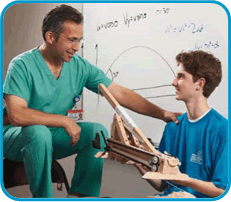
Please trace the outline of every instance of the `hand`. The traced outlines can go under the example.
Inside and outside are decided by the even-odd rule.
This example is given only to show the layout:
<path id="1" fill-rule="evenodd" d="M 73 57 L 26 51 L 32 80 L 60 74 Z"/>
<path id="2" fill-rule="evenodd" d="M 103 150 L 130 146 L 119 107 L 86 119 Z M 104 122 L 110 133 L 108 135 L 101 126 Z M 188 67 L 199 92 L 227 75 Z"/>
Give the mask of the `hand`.
<path id="1" fill-rule="evenodd" d="M 164 119 L 162 119 L 166 122 L 172 121 L 176 124 L 180 123 L 179 122 L 177 118 L 179 116 L 183 114 L 179 112 L 173 112 L 165 111 L 164 114 Z"/>
<path id="2" fill-rule="evenodd" d="M 72 139 L 70 143 L 71 146 L 75 146 L 78 141 L 79 141 L 80 137 L 81 129 L 73 120 L 68 117 L 67 118 L 65 122 L 65 126 L 64 127 L 66 131 Z"/>

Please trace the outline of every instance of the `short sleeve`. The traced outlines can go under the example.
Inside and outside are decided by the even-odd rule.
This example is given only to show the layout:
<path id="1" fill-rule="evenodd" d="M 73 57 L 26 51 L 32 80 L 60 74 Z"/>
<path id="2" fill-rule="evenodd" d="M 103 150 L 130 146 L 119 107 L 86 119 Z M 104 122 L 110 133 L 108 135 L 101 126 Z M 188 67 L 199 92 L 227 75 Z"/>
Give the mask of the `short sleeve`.
<path id="1" fill-rule="evenodd" d="M 212 156 L 212 172 L 213 170 L 212 180 L 211 180 L 216 186 L 220 188 L 225 189 L 227 188 L 228 180 L 228 138 L 227 140 L 228 134 L 228 127 L 227 125 L 225 126 L 220 127 L 219 131 L 216 135 L 215 139 L 213 141 L 213 146 L 212 150 L 216 151 Z"/>
<path id="2" fill-rule="evenodd" d="M 166 149 L 165 148 L 165 144 L 166 130 L 166 126 L 162 137 L 159 145 L 158 149 L 162 154 Z"/>
<path id="3" fill-rule="evenodd" d="M 91 64 L 89 64 L 89 70 L 90 70 L 88 78 L 86 84 L 86 88 L 87 88 L 92 91 L 96 93 L 98 93 L 98 85 L 100 84 L 104 84 L 107 88 L 112 82 L 112 80 L 108 78 L 102 70 L 95 66 Z"/>
<path id="4" fill-rule="evenodd" d="M 168 122 L 165 127 L 162 138 L 161 139 L 159 146 L 159 151 L 162 153 L 166 152 L 165 151 L 169 153 L 170 154 L 172 154 L 170 153 L 174 151 L 173 150 L 171 146 L 172 146 L 173 142 L 172 137 L 174 137 L 176 132 L 176 124 L 171 121 L 172 122 Z"/>
<path id="5" fill-rule="evenodd" d="M 5 99 L 5 95 L 8 94 L 14 95 L 22 98 L 28 102 L 30 97 L 30 88 L 29 75 L 27 70 L 25 66 L 22 61 L 18 60 L 14 61 L 12 61 L 9 66 L 5 80 L 5 82 L 3 88 L 3 96 Z"/>

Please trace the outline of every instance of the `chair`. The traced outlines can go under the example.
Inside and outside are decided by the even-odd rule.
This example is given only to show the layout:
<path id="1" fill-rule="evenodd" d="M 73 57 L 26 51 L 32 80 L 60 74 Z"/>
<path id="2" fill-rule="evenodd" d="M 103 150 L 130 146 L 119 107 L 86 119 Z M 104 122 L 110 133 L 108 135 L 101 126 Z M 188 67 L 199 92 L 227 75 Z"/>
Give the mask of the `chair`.
<path id="1" fill-rule="evenodd" d="M 20 186 L 28 184 L 25 171 L 24 164 L 23 162 L 15 162 L 5 158 L 3 161 L 3 181 L 5 189 L 12 188 L 10 187 Z M 62 190 L 62 184 L 63 182 L 68 193 L 69 188 L 69 184 L 65 173 L 61 165 L 55 160 L 53 160 L 52 163 L 52 168 L 51 172 L 52 176 L 52 182 L 58 183 L 57 184 L 57 188 L 58 190 Z"/>

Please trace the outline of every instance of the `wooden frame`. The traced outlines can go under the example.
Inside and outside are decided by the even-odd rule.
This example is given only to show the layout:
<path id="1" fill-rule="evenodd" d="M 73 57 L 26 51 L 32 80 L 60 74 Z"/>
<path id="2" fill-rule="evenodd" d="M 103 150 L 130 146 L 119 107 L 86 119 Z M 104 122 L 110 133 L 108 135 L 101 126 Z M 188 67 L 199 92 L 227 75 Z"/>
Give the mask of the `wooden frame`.
<path id="1" fill-rule="evenodd" d="M 96 157 L 102 157 L 104 158 L 108 156 L 108 153 L 113 156 L 112 159 L 117 155 L 117 158 L 131 160 L 144 166 L 150 171 L 145 174 L 142 178 L 149 179 L 159 179 L 174 180 L 188 178 L 188 176 L 184 174 L 180 173 L 178 166 L 180 165 L 179 159 L 170 155 L 166 153 L 162 153 L 155 149 L 151 143 L 140 130 L 122 107 L 102 83 L 97 87 L 99 87 L 100 92 L 107 100 L 117 113 L 114 116 L 111 132 L 111 137 L 107 140 L 108 142 L 106 148 L 107 153 L 103 152 L 97 154 Z"/>

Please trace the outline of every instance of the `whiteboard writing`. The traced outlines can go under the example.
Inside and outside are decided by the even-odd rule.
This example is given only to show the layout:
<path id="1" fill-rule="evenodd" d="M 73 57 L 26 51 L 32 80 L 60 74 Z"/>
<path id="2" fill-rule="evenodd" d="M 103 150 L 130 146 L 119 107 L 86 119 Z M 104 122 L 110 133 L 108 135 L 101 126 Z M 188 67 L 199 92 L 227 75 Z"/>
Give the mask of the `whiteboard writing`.
<path id="1" fill-rule="evenodd" d="M 107 29 L 111 28 L 115 27 L 114 28 L 118 26 L 118 21 L 116 20 L 114 21 L 107 22 L 98 26 L 97 27 L 97 31 L 99 31 L 103 29 Z"/>
<path id="2" fill-rule="evenodd" d="M 110 20 L 105 22 L 100 22 L 97 26 L 97 31 L 101 31 L 107 29 L 119 27 L 120 24 L 125 25 L 129 28 L 131 24 L 131 23 L 135 23 L 139 21 L 144 20 L 148 18 L 148 12 L 142 12 L 132 13 L 127 11 L 123 13 L 123 23 L 121 23 L 122 19 L 121 21 L 117 19 Z M 164 14 L 162 15 L 170 14 L 170 8 L 161 8 L 159 9 L 155 9 L 155 14 L 157 15 L 159 15 Z M 121 20 L 121 15 L 120 18 Z"/>
<path id="3" fill-rule="evenodd" d="M 216 49 L 220 47 L 219 42 L 217 41 L 214 42 L 210 41 L 209 42 L 201 44 L 198 44 L 196 41 L 194 49 L 195 50 L 208 49 L 212 48 Z"/>
<path id="4" fill-rule="evenodd" d="M 191 32 L 193 34 L 200 32 L 202 32 L 204 28 L 203 24 L 191 23 L 185 23 L 179 26 L 175 27 L 171 25 L 170 25 L 165 28 L 165 32 L 168 33 L 176 33 Z"/>
<path id="5" fill-rule="evenodd" d="M 125 26 L 126 24 L 129 28 L 130 22 L 134 21 L 132 22 L 134 22 L 148 18 L 147 17 L 147 13 L 140 13 L 136 15 L 132 15 L 127 12 L 124 14 L 124 20 Z"/>
<path id="6" fill-rule="evenodd" d="M 165 8 L 161 9 L 157 9 L 155 13 L 158 15 L 161 14 L 169 14 L 170 10 L 170 8 Z"/>

